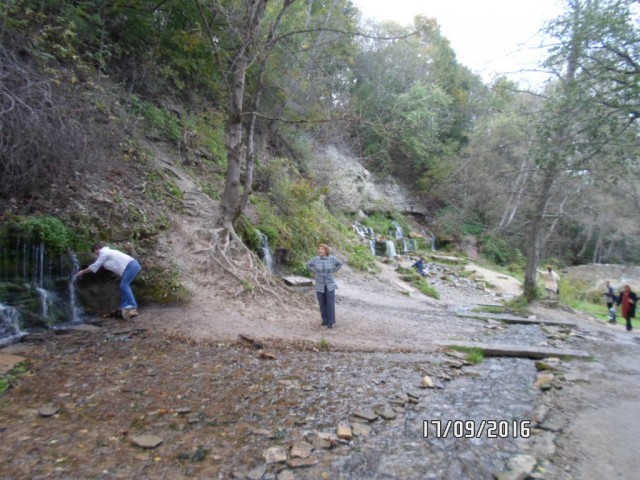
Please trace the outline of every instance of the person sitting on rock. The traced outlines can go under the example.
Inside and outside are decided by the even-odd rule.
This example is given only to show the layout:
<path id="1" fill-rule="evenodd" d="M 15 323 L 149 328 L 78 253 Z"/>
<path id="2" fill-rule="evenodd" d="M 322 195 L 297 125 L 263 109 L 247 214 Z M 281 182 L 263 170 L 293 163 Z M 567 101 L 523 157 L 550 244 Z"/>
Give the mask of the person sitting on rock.
<path id="1" fill-rule="evenodd" d="M 420 257 L 418 261 L 415 262 L 412 266 L 412 268 L 416 268 L 418 272 L 422 277 L 426 277 L 427 275 L 427 267 L 425 263 L 424 257 Z"/>

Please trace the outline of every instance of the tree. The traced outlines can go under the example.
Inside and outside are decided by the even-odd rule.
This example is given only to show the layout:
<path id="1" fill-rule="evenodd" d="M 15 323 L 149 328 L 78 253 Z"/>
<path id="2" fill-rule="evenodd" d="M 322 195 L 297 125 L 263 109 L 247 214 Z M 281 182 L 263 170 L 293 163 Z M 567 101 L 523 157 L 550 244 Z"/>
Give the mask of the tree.
<path id="1" fill-rule="evenodd" d="M 563 214 L 559 209 L 551 210 L 550 205 L 553 191 L 564 178 L 570 177 L 590 180 L 599 163 L 610 163 L 613 157 L 608 155 L 628 129 L 634 128 L 640 101 L 640 70 L 639 27 L 634 18 L 632 0 L 568 0 L 566 13 L 551 23 L 546 31 L 560 40 L 552 50 L 546 64 L 557 75 L 557 82 L 548 89 L 549 95 L 537 120 L 536 133 L 536 146 L 532 152 L 539 175 L 529 226 L 526 246 L 525 295 L 529 300 L 535 298 L 536 271 L 545 239 L 557 224 L 557 218 Z"/>
<path id="2" fill-rule="evenodd" d="M 271 112 L 262 112 L 261 106 L 265 93 L 277 90 L 279 86 L 275 81 L 284 74 L 273 67 L 272 59 L 286 59 L 288 54 L 298 54 L 303 39 L 310 45 L 322 44 L 318 34 L 339 23 L 345 33 L 355 12 L 347 0 L 324 2 L 285 0 L 270 2 L 263 0 L 237 0 L 217 1 L 195 0 L 199 10 L 204 32 L 208 38 L 226 91 L 227 107 L 227 165 L 224 190 L 209 251 L 211 261 L 244 284 L 250 283 L 257 289 L 273 284 L 266 270 L 256 266 L 256 258 L 243 243 L 234 229 L 234 224 L 245 208 L 252 191 L 253 175 L 256 159 L 256 127 L 259 119 L 275 119 L 273 102 Z M 307 63 L 306 68 L 294 71 L 289 75 L 312 76 L 311 67 Z M 317 20 L 331 18 L 331 25 Z M 250 278 L 256 272 L 262 272 L 260 278 Z M 331 91 L 326 91 L 326 96 L 331 100 Z"/>

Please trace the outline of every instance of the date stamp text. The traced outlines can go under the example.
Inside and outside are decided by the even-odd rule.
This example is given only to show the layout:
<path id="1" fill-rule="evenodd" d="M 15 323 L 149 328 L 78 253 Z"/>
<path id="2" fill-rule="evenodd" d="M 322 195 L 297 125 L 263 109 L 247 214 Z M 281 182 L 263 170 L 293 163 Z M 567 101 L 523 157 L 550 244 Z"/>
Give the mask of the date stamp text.
<path id="1" fill-rule="evenodd" d="M 516 420 L 483 420 L 479 421 L 469 420 L 423 420 L 423 438 L 446 438 L 450 437 L 457 438 L 529 438 L 531 434 L 531 421 L 525 420 L 520 421 Z"/>

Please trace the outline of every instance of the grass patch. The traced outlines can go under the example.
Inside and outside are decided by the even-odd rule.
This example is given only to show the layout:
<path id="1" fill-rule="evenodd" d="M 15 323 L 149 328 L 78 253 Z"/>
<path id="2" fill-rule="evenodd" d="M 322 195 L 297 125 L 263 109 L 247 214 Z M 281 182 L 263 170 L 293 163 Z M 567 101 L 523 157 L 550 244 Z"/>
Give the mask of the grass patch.
<path id="1" fill-rule="evenodd" d="M 486 305 L 484 306 L 479 306 L 473 309 L 472 308 L 472 312 L 477 313 L 481 313 L 502 314 L 507 313 L 507 308 L 503 305 L 497 306 L 499 305 Z"/>
<path id="2" fill-rule="evenodd" d="M 451 349 L 465 353 L 467 359 L 471 364 L 476 365 L 483 362 L 484 358 L 484 352 L 481 348 L 475 347 L 452 346 Z"/>
<path id="3" fill-rule="evenodd" d="M 397 272 L 400 274 L 400 278 L 404 281 L 410 284 L 417 289 L 422 293 L 432 298 L 436 299 L 440 299 L 440 294 L 429 282 L 413 269 L 410 268 L 398 267 Z"/>
<path id="4" fill-rule="evenodd" d="M 330 350 L 330 346 L 329 341 L 325 338 L 323 337 L 318 341 L 316 345 L 316 349 L 319 351 L 327 352 Z"/>
<path id="5" fill-rule="evenodd" d="M 526 317 L 532 314 L 529 308 L 529 305 L 526 298 L 522 295 L 511 300 L 505 302 L 505 308 L 510 312 L 516 315 Z"/>

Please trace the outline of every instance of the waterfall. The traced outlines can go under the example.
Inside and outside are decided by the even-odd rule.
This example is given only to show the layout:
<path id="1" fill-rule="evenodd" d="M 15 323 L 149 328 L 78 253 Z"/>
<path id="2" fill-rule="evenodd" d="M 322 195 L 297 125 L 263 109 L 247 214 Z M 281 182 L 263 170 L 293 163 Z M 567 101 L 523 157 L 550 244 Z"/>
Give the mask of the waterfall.
<path id="1" fill-rule="evenodd" d="M 358 222 L 355 222 L 352 226 L 362 241 L 368 240 L 372 255 L 376 256 L 376 235 L 373 229 L 369 227 L 364 226 Z"/>
<path id="2" fill-rule="evenodd" d="M 16 308 L 4 305 L 0 302 L 0 348 L 9 345 L 25 334 L 21 329 L 21 322 L 20 315 Z"/>
<path id="3" fill-rule="evenodd" d="M 50 297 L 50 293 L 45 289 L 41 287 L 35 287 L 40 297 L 41 301 L 41 313 L 44 319 L 48 319 L 49 306 L 51 301 Z"/>
<path id="4" fill-rule="evenodd" d="M 388 240 L 384 243 L 386 243 L 386 256 L 387 256 L 392 258 L 397 256 L 395 245 L 394 241 L 390 240 Z"/>
<path id="5" fill-rule="evenodd" d="M 415 251 L 417 248 L 417 244 L 416 239 L 407 238 L 403 238 L 403 253 L 406 254 Z"/>
<path id="6" fill-rule="evenodd" d="M 393 223 L 395 227 L 395 238 L 398 239 L 404 238 L 404 232 L 402 228 L 399 223 L 394 221 Z"/>
<path id="7" fill-rule="evenodd" d="M 2 307 L 0 315 L 0 345 L 15 342 L 17 338 L 28 333 L 54 328 L 84 321 L 77 294 L 75 281 L 69 277 L 79 270 L 79 263 L 74 253 L 51 254 L 42 242 L 21 238 L 0 241 L 0 283 L 7 286 L 0 290 L 0 303 Z"/>
<path id="8" fill-rule="evenodd" d="M 261 239 L 261 245 L 262 259 L 271 273 L 274 273 L 274 259 L 270 247 L 267 235 L 259 231 L 258 232 Z"/>
<path id="9" fill-rule="evenodd" d="M 365 239 L 367 235 L 367 232 L 365 228 L 360 224 L 356 222 L 356 223 L 352 225 L 356 233 L 360 236 L 361 240 Z"/>
<path id="10" fill-rule="evenodd" d="M 437 251 L 437 240 L 435 234 L 433 234 L 432 237 L 432 242 L 431 247 L 432 251 Z"/>
<path id="11" fill-rule="evenodd" d="M 70 252 L 70 257 L 73 265 L 71 273 L 71 278 L 69 282 L 69 299 L 70 307 L 72 315 L 71 322 L 73 323 L 77 323 L 81 322 L 83 313 L 81 308 L 78 302 L 76 286 L 77 277 L 74 275 L 80 270 L 80 266 L 75 252 Z"/>

